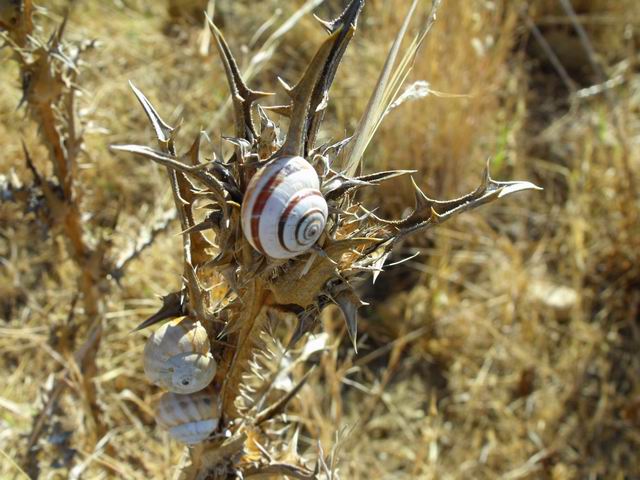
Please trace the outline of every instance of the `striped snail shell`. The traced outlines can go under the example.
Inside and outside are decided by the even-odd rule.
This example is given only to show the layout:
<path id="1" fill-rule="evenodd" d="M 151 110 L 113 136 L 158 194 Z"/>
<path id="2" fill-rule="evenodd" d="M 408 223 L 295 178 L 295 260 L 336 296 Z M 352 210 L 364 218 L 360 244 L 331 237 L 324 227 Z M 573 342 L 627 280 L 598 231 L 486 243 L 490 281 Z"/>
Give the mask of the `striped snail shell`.
<path id="1" fill-rule="evenodd" d="M 144 351 L 144 366 L 145 374 L 151 382 L 172 392 L 183 394 L 193 393 L 203 389 L 211 382 L 216 372 L 216 362 L 210 352 L 210 342 L 205 328 L 197 321 L 187 317 L 165 323 L 148 338 Z"/>
<path id="2" fill-rule="evenodd" d="M 157 424 L 162 428 L 166 429 L 173 438 L 185 444 L 192 445 L 203 441 L 217 428 L 219 421 L 219 414 L 216 396 L 209 391 L 204 391 L 186 395 L 181 395 L 169 392 L 163 395 L 156 406 L 155 417 Z"/>
<path id="3" fill-rule="evenodd" d="M 243 200 L 241 214 L 243 231 L 250 244 L 261 253 L 274 259 L 286 259 L 300 255 L 313 246 L 324 230 L 328 213 L 327 204 L 319 189 L 319 179 L 315 170 L 304 158 L 297 156 L 279 157 L 268 164 L 254 175 L 248 186 Z"/>

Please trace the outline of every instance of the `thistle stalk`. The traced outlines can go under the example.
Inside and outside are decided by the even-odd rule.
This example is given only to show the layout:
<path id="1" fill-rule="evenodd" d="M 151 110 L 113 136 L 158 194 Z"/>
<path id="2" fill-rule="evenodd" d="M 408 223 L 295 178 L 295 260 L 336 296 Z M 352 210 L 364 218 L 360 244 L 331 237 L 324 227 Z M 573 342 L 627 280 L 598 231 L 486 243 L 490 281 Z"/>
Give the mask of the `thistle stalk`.
<path id="1" fill-rule="evenodd" d="M 284 86 L 290 102 L 271 109 L 289 116 L 288 133 L 281 139 L 276 124 L 260 107 L 260 129 L 253 123 L 254 103 L 270 93 L 252 90 L 244 81 L 231 50 L 219 29 L 210 21 L 210 26 L 228 81 L 234 113 L 235 137 L 228 139 L 235 147 L 231 157 L 200 162 L 199 136 L 186 153 L 180 155 L 176 146 L 176 129 L 168 125 L 139 89 L 132 87 L 157 136 L 159 149 L 136 145 L 113 145 L 112 149 L 134 154 L 166 166 L 183 232 L 184 287 L 170 296 L 177 301 L 170 309 L 166 303 L 160 311 L 140 326 L 145 328 L 167 318 L 185 316 L 202 323 L 207 329 L 219 369 L 206 391 L 218 406 L 219 422 L 206 439 L 189 450 L 190 464 L 183 472 L 183 478 L 219 478 L 282 475 L 298 478 L 332 477 L 331 462 L 318 451 L 313 466 L 296 453 L 297 435 L 282 437 L 279 428 L 295 426 L 280 416 L 311 373 L 291 380 L 294 387 L 279 393 L 275 379 L 293 370 L 282 365 L 300 365 L 308 359 L 308 353 L 295 347 L 315 328 L 318 314 L 330 302 L 339 305 L 352 341 L 357 346 L 357 310 L 363 304 L 356 293 L 357 283 L 378 275 L 395 245 L 408 235 L 434 227 L 460 213 L 520 191 L 538 188 L 529 182 L 497 182 L 491 178 L 488 166 L 479 188 L 457 199 L 443 201 L 431 199 L 414 184 L 416 202 L 410 215 L 397 220 L 380 219 L 357 201 L 356 191 L 374 187 L 387 180 L 416 172 L 397 170 L 353 176 L 360 168 L 362 155 L 386 112 L 397 98 L 419 48 L 435 18 L 439 0 L 407 51 L 401 54 L 400 47 L 418 2 L 414 2 L 386 61 L 384 72 L 354 136 L 331 145 L 316 145 L 316 136 L 327 107 L 330 88 L 346 49 L 356 31 L 365 0 L 352 0 L 335 20 L 320 22 L 329 34 L 296 85 Z M 296 197 L 284 211 L 289 214 L 302 199 L 295 196 L 302 190 L 319 202 L 326 202 L 328 213 L 320 235 L 305 251 L 292 253 L 284 241 L 289 216 L 270 218 L 274 239 L 261 226 L 262 217 L 273 213 L 266 205 L 279 194 Z M 200 224 L 194 224 L 194 201 L 199 198 L 210 200 L 208 216 Z M 266 244 L 279 239 L 284 255 L 270 255 Z M 279 337 L 275 332 L 293 317 L 298 325 Z M 303 189 L 302 175 L 319 188 Z M 209 229 L 216 240 L 211 244 L 201 232 Z M 293 195 L 284 188 L 296 179 Z"/>
<path id="2" fill-rule="evenodd" d="M 77 298 L 81 300 L 83 314 L 78 333 L 78 324 L 65 323 L 61 328 L 59 348 L 69 365 L 57 374 L 54 384 L 46 391 L 44 404 L 34 418 L 24 455 L 25 470 L 35 478 L 39 471 L 37 454 L 39 441 L 53 422 L 53 417 L 58 410 L 61 397 L 74 380 L 79 384 L 84 412 L 88 426 L 88 448 L 93 449 L 108 430 L 101 416 L 94 379 L 98 372 L 96 361 L 102 338 L 105 305 L 104 292 L 111 268 L 111 261 L 108 256 L 109 242 L 103 239 L 95 240 L 87 222 L 83 219 L 81 191 L 78 176 L 78 157 L 82 150 L 84 129 L 76 107 L 77 82 L 80 55 L 94 46 L 93 42 L 69 43 L 63 40 L 69 12 L 46 41 L 41 38 L 41 32 L 34 23 L 33 17 L 36 10 L 30 0 L 14 2 L 10 23 L 0 22 L 0 34 L 12 51 L 14 60 L 18 63 L 23 93 L 20 106 L 24 105 L 32 121 L 36 124 L 41 143 L 48 149 L 48 159 L 53 167 L 54 179 L 43 179 L 38 172 L 24 143 L 23 147 L 27 163 L 34 176 L 35 187 L 41 189 L 49 211 L 49 223 L 55 233 L 62 234 L 68 254 L 79 271 L 76 281 L 78 294 L 71 303 L 69 317 L 74 317 Z M 41 9 L 37 13 L 41 15 L 45 12 Z"/>

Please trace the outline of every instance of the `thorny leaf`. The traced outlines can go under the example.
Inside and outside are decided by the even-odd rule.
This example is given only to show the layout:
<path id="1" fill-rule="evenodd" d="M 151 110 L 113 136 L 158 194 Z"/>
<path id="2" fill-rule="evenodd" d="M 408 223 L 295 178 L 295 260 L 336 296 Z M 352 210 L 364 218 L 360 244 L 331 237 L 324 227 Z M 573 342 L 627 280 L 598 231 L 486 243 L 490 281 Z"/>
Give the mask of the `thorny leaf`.
<path id="1" fill-rule="evenodd" d="M 304 155 L 308 156 L 313 148 L 316 136 L 325 113 L 328 102 L 328 94 L 345 51 L 357 27 L 357 21 L 364 4 L 364 0 L 353 0 L 340 16 L 334 20 L 329 22 L 323 21 L 316 17 L 330 34 L 340 31 L 339 36 L 325 63 L 322 75 L 317 83 L 309 100 L 309 109 L 308 117 L 305 121 L 307 130 L 305 140 Z"/>
<path id="2" fill-rule="evenodd" d="M 393 170 L 391 171 L 384 171 L 358 177 L 350 178 L 342 174 L 338 174 L 332 177 L 322 185 L 322 192 L 327 200 L 334 200 L 361 187 L 377 185 L 384 181 L 397 177 L 417 172 L 413 170 Z"/>
<path id="3" fill-rule="evenodd" d="M 310 133 L 314 136 L 318 127 L 313 127 L 309 130 L 311 119 L 315 116 L 320 103 L 325 96 L 337 68 L 336 60 L 340 59 L 348 41 L 353 34 L 355 26 L 340 23 L 319 49 L 300 80 L 293 88 L 282 82 L 292 101 L 291 108 L 291 115 L 289 129 L 285 141 L 278 154 L 296 156 L 303 155 L 309 150 L 307 140 Z M 354 12 L 356 16 L 358 12 Z"/>
<path id="4" fill-rule="evenodd" d="M 491 179 L 488 160 L 483 176 L 483 180 L 476 190 L 462 197 L 447 201 L 440 201 L 428 198 L 414 182 L 414 187 L 416 195 L 416 205 L 413 213 L 406 218 L 395 223 L 400 231 L 394 236 L 398 239 L 418 230 L 428 228 L 433 225 L 442 223 L 456 215 L 520 191 L 531 190 L 541 190 L 541 188 L 530 182 L 522 181 L 499 182 Z"/>
<path id="5" fill-rule="evenodd" d="M 253 123 L 252 112 L 252 106 L 255 101 L 261 98 L 272 95 L 272 93 L 255 91 L 248 88 L 244 82 L 232 53 L 222 34 L 212 21 L 211 19 L 207 17 L 208 24 L 216 42 L 216 46 L 223 64 L 231 93 L 235 116 L 236 128 L 236 135 L 249 141 L 252 142 L 258 137 Z"/>
<path id="6" fill-rule="evenodd" d="M 191 307 L 204 312 L 205 308 L 200 301 L 200 288 L 196 277 L 192 273 L 193 269 L 208 262 L 211 259 L 207 249 L 213 246 L 205 236 L 199 231 L 183 233 L 183 248 L 184 264 L 183 273 L 190 299 Z M 195 226 L 193 210 L 195 188 L 184 172 L 165 164 L 170 181 L 175 205 L 183 232 Z M 130 86 L 148 118 L 155 132 L 160 148 L 164 151 L 156 153 L 164 157 L 175 159 L 176 155 L 175 140 L 179 127 L 173 128 L 163 121 L 151 103 L 141 91 L 130 81 Z M 200 179 L 204 176 L 209 180 L 208 186 L 212 190 L 211 194 L 217 199 L 221 207 L 223 215 L 223 221 L 229 217 L 223 188 L 214 176 L 201 174 Z M 194 169 L 199 168 L 199 149 L 201 136 L 199 134 L 188 151 L 175 163 L 189 162 Z"/>

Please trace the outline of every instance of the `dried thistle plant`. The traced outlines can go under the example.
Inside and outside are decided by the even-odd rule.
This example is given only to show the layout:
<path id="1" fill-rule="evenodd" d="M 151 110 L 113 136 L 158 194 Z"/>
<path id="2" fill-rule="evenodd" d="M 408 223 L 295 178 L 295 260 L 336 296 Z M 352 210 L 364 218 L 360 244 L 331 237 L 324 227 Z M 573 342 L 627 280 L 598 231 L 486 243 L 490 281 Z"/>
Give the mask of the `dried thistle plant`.
<path id="1" fill-rule="evenodd" d="M 52 236 L 59 236 L 64 240 L 68 254 L 77 268 L 78 274 L 75 280 L 77 292 L 70 306 L 69 321 L 57 331 L 57 348 L 68 365 L 56 374 L 55 382 L 43 387 L 42 407 L 34 417 L 31 431 L 27 440 L 23 462 L 30 475 L 36 477 L 39 471 L 38 455 L 42 448 L 41 439 L 54 426 L 59 409 L 59 401 L 68 386 L 76 382 L 77 389 L 85 399 L 83 411 L 88 428 L 89 442 L 95 444 L 106 432 L 93 379 L 97 372 L 96 357 L 103 333 L 104 292 L 110 266 L 108 255 L 110 240 L 98 232 L 84 219 L 81 205 L 83 188 L 79 187 L 78 170 L 84 139 L 84 125 L 77 108 L 78 86 L 76 82 L 83 53 L 95 46 L 93 41 L 70 42 L 63 39 L 67 22 L 67 15 L 45 41 L 41 26 L 34 22 L 34 15 L 46 16 L 46 10 L 36 6 L 29 0 L 3 2 L 0 17 L 0 37 L 9 48 L 19 68 L 22 97 L 19 107 L 24 107 L 38 129 L 40 142 L 48 149 L 48 158 L 53 168 L 53 177 L 48 178 L 37 170 L 24 141 L 22 143 L 27 166 L 33 177 L 32 183 L 9 191 L 9 198 L 17 202 L 28 202 L 34 205 Z M 76 302 L 79 298 L 82 306 L 82 316 L 74 326 L 70 320 L 74 318 Z"/>
<path id="2" fill-rule="evenodd" d="M 357 175 L 366 149 L 386 113 L 401 101 L 401 90 L 420 46 L 432 26 L 440 1 L 434 2 L 430 15 L 404 50 L 402 46 L 419 2 L 414 0 L 388 57 L 367 108 L 353 136 L 332 144 L 317 145 L 316 138 L 328 104 L 328 93 L 364 5 L 364 0 L 352 0 L 342 14 L 332 21 L 320 21 L 328 34 L 296 86 L 283 85 L 291 101 L 279 107 L 257 107 L 261 125 L 254 125 L 254 103 L 270 94 L 249 89 L 223 36 L 211 21 L 210 26 L 230 86 L 235 124 L 234 137 L 226 138 L 235 148 L 230 158 L 201 158 L 201 134 L 184 153 L 177 148 L 178 129 L 166 123 L 140 90 L 131 85 L 157 136 L 158 146 L 118 145 L 112 149 L 134 153 L 166 167 L 183 233 L 183 288 L 166 296 L 161 309 L 138 327 L 143 329 L 166 319 L 175 319 L 155 332 L 149 340 L 167 353 L 150 377 L 168 391 L 160 401 L 157 420 L 177 438 L 191 445 L 184 478 L 219 478 L 282 475 L 299 478 L 333 477 L 335 466 L 319 453 L 311 466 L 297 452 L 297 433 L 282 434 L 287 424 L 279 415 L 308 378 L 308 373 L 294 382 L 289 375 L 292 366 L 303 363 L 322 346 L 316 336 L 304 336 L 314 329 L 316 316 L 330 302 L 339 305 L 355 349 L 357 330 L 356 313 L 362 303 L 355 290 L 359 281 L 379 275 L 394 246 L 408 235 L 427 230 L 461 213 L 518 191 L 538 188 L 528 182 L 497 182 L 490 177 L 488 167 L 478 189 L 458 199 L 442 201 L 429 198 L 415 185 L 415 204 L 411 214 L 398 220 L 381 219 L 358 202 L 355 192 L 413 172 L 398 170 Z M 270 328 L 294 316 L 298 320 L 285 339 L 278 339 Z M 269 111 L 289 117 L 287 134 L 283 138 Z M 196 222 L 196 206 L 206 201 L 207 217 Z"/>
<path id="3" fill-rule="evenodd" d="M 51 164 L 53 175 L 47 176 L 37 158 L 33 158 L 24 139 L 22 144 L 26 165 L 33 180 L 20 179 L 13 171 L 10 175 L 0 175 L 0 192 L 2 202 L 12 203 L 15 209 L 35 213 L 35 219 L 18 223 L 11 240 L 16 244 L 32 245 L 33 250 L 50 249 L 49 255 L 57 250 L 46 243 L 53 238 L 62 238 L 65 248 L 52 264 L 50 270 L 72 282 L 74 293 L 70 300 L 66 322 L 50 323 L 50 345 L 64 361 L 50 379 L 42 384 L 37 408 L 20 462 L 30 477 L 37 478 L 47 449 L 55 449 L 62 465 L 69 466 L 76 452 L 71 446 L 71 431 L 61 433 L 69 438 L 63 442 L 53 440 L 65 419 L 71 416 L 71 412 L 65 410 L 64 396 L 80 397 L 82 407 L 76 414 L 84 421 L 87 445 L 93 448 L 103 442 L 109 430 L 95 381 L 98 371 L 97 359 L 104 330 L 104 317 L 111 281 L 122 276 L 127 265 L 139 255 L 170 222 L 174 215 L 168 215 L 137 236 L 139 241 L 113 259 L 111 231 L 115 229 L 117 216 L 100 223 L 83 208 L 83 194 L 88 190 L 79 177 L 80 158 L 84 152 L 84 138 L 86 121 L 79 112 L 78 101 L 81 91 L 78 82 L 84 53 L 95 47 L 95 42 L 88 40 L 72 41 L 65 38 L 69 11 L 48 36 L 44 34 L 49 12 L 27 0 L 0 2 L 0 39 L 9 50 L 18 68 L 22 97 L 17 108 L 23 108 L 37 129 L 39 143 L 49 152 L 43 158 Z M 74 266 L 73 275 L 66 273 L 64 265 L 67 257 Z M 39 277 L 30 288 L 41 288 Z"/>

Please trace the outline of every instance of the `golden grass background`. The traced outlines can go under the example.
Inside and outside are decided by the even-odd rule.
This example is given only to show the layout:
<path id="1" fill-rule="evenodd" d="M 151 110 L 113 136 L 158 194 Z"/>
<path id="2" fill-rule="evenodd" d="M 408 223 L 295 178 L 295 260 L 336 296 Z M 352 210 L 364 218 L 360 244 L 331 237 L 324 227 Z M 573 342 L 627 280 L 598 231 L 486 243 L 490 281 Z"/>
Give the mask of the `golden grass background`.
<path id="1" fill-rule="evenodd" d="M 320 360 L 320 367 L 288 412 L 304 426 L 302 444 L 314 449 L 318 439 L 327 453 L 338 440 L 340 478 L 640 478 L 640 183 L 640 98 L 639 42 L 640 4 L 634 0 L 573 0 L 572 4 L 594 50 L 599 74 L 559 0 L 446 0 L 410 78 L 427 80 L 441 94 L 403 105 L 388 116 L 365 157 L 365 169 L 413 168 L 415 181 L 431 196 L 452 198 L 476 186 L 486 157 L 492 157 L 495 178 L 531 180 L 544 187 L 465 215 L 423 236 L 411 238 L 396 255 L 420 253 L 412 262 L 388 270 L 363 296 L 371 305 L 361 311 L 359 353 L 354 355 L 339 315 L 327 309 L 321 321 L 335 347 Z M 180 284 L 181 258 L 177 224 L 162 235 L 127 270 L 122 282 L 106 291 L 106 332 L 98 355 L 96 385 L 103 417 L 110 430 L 97 444 L 89 436 L 80 376 L 61 351 L 60 327 L 71 321 L 82 335 L 83 310 L 75 303 L 77 271 L 55 229 L 20 203 L 5 201 L 0 206 L 0 364 L 0 478 L 21 478 L 27 438 L 50 384 L 65 367 L 71 370 L 67 391 L 54 411 L 36 452 L 42 478 L 172 478 L 183 449 L 155 427 L 150 406 L 160 393 L 143 379 L 142 351 L 146 334 L 129 331 L 159 306 L 156 296 L 175 290 Z M 203 26 L 195 2 L 132 2 L 79 2 L 72 5 L 67 38 L 99 40 L 77 80 L 83 92 L 80 106 L 87 129 L 79 173 L 82 212 L 100 235 L 112 239 L 116 252 L 134 241 L 140 228 L 172 205 L 163 171 L 154 165 L 107 151 L 110 143 L 150 143 L 151 131 L 126 82 L 132 79 L 171 123 L 184 117 L 182 138 L 190 139 L 200 127 L 209 131 L 212 151 L 221 148 L 220 135 L 231 133 L 230 112 L 219 114 L 229 96 L 215 49 L 202 53 Z M 355 126 L 405 12 L 406 2 L 370 0 L 332 89 L 325 138 L 340 138 Z M 21 95 L 18 69 L 7 50 L 0 51 L 0 173 L 28 184 L 33 181 L 24 161 L 22 138 L 42 173 L 51 169 L 35 126 L 18 106 Z M 302 1 L 220 1 L 216 5 L 216 18 L 241 63 L 248 63 L 265 37 L 302 5 Z M 250 82 L 256 89 L 278 91 L 276 75 L 294 83 L 325 34 L 308 14 L 283 39 L 269 63 Z M 383 215 L 397 217 L 413 202 L 409 181 L 397 181 L 366 201 Z M 568 88 L 533 35 L 532 24 L 539 30 L 574 83 Z M 67 2 L 55 1 L 38 20 L 45 30 L 60 21 Z M 324 19 L 338 13 L 342 2 L 328 0 L 315 11 Z M 280 9 L 274 26 L 252 44 L 253 34 Z M 611 78 L 613 84 L 602 93 L 586 95 L 584 89 Z M 116 213 L 120 217 L 115 232 L 109 227 Z"/>

